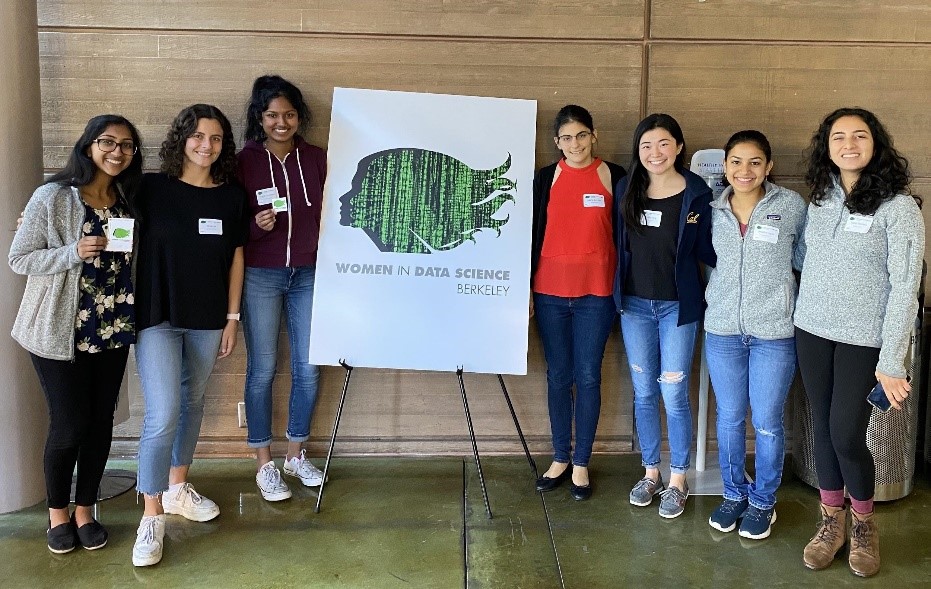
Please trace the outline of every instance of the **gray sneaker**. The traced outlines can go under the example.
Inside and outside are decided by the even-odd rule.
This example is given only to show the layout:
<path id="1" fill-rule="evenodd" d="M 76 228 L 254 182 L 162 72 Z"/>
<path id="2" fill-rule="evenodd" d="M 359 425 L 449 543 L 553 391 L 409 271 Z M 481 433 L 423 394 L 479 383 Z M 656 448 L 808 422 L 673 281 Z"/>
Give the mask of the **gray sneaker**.
<path id="1" fill-rule="evenodd" d="M 687 483 L 684 491 L 672 486 L 661 493 L 661 502 L 659 508 L 659 516 L 669 519 L 677 517 L 683 513 L 684 509 L 689 492 Z"/>
<path id="2" fill-rule="evenodd" d="M 654 496 L 664 490 L 664 485 L 660 474 L 656 480 L 646 477 L 642 478 L 633 488 L 630 493 L 629 500 L 632 505 L 639 506 L 647 506 L 651 503 Z"/>

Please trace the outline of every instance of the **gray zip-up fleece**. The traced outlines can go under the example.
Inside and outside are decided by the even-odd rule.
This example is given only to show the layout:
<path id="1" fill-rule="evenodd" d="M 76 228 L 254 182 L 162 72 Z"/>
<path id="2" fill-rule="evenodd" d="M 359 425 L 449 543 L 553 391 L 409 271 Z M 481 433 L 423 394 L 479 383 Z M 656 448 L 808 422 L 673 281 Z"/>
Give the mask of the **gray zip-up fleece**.
<path id="1" fill-rule="evenodd" d="M 905 378 L 904 360 L 918 307 L 917 294 L 920 280 L 925 239 L 923 218 L 917 205 L 911 196 L 901 194 L 882 204 L 874 215 L 858 222 L 844 205 L 845 195 L 837 181 L 821 206 L 809 205 L 805 239 L 807 248 L 795 316 L 795 326 L 820 337 L 847 344 L 881 348 L 876 370 L 892 377 Z"/>
<path id="2" fill-rule="evenodd" d="M 50 182 L 37 188 L 26 206 L 22 227 L 16 231 L 9 253 L 9 264 L 13 271 L 28 276 L 21 304 L 14 323 L 11 335 L 25 349 L 41 357 L 58 360 L 71 360 L 74 356 L 75 319 L 79 297 L 79 282 L 82 271 L 82 260 L 78 257 L 76 245 L 81 236 L 85 215 L 83 202 L 76 188 Z"/>
<path id="3" fill-rule="evenodd" d="M 793 265 L 800 269 L 805 247 L 803 239 L 807 205 L 798 193 L 765 181 L 764 196 L 751 213 L 746 236 L 741 236 L 738 221 L 731 208 L 730 199 L 733 189 L 729 185 L 712 204 L 712 240 L 718 261 L 711 273 L 706 291 L 707 307 L 704 324 L 705 331 L 722 336 L 747 335 L 766 340 L 794 337 L 793 315 L 796 293 L 796 282 L 792 271 Z"/>

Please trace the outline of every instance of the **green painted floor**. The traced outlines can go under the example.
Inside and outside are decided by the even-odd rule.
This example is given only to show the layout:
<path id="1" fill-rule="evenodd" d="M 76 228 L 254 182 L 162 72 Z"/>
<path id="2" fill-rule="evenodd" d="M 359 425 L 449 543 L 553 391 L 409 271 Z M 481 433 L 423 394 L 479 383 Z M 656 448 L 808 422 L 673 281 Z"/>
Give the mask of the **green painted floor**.
<path id="1" fill-rule="evenodd" d="M 811 572 L 801 564 L 801 553 L 817 522 L 817 493 L 787 473 L 780 494 L 773 534 L 768 540 L 752 541 L 714 531 L 706 521 L 719 498 L 692 496 L 683 516 L 671 521 L 658 517 L 655 506 L 637 509 L 627 502 L 627 491 L 642 473 L 637 456 L 596 456 L 591 465 L 595 492 L 591 501 L 576 503 L 562 487 L 543 497 L 533 491 L 529 466 L 523 457 L 485 457 L 482 462 L 494 519 L 486 517 L 478 478 L 471 458 L 333 458 L 321 513 L 313 514 L 317 490 L 291 484 L 295 497 L 282 503 L 263 502 L 253 482 L 254 464 L 251 460 L 197 460 L 190 475 L 198 490 L 221 505 L 220 518 L 204 524 L 169 516 L 163 562 L 141 570 L 131 566 L 131 550 L 141 510 L 133 491 L 101 503 L 99 518 L 110 530 L 110 544 L 100 551 L 52 555 L 45 546 L 46 513 L 42 504 L 0 517 L 0 587 L 23 588 L 117 587 L 396 588 L 512 588 L 543 589 L 560 587 L 556 554 L 568 589 L 696 587 L 931 587 L 931 483 L 921 475 L 912 494 L 904 500 L 880 505 L 877 517 L 881 531 L 883 568 L 876 578 L 865 580 L 854 577 L 841 557 L 827 571 Z M 134 462 L 113 462 L 111 467 L 134 469 Z M 556 549 L 554 553 L 548 529 L 547 512 Z"/>

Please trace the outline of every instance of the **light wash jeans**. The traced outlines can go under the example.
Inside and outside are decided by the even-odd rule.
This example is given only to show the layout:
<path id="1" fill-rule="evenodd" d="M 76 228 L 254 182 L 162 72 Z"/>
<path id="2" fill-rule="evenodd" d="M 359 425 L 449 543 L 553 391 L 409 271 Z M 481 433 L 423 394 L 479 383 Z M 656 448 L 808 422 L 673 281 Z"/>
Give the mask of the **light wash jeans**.
<path id="1" fill-rule="evenodd" d="M 144 417 L 139 445 L 137 490 L 148 495 L 156 495 L 168 489 L 170 467 L 191 465 L 202 422 L 206 383 L 215 363 L 221 342 L 222 330 L 199 330 L 176 328 L 166 322 L 138 331 L 135 353 L 144 398 Z"/>
<path id="2" fill-rule="evenodd" d="M 314 266 L 272 268 L 246 267 L 243 296 L 243 324 L 247 355 L 246 383 L 244 396 L 247 418 L 247 445 L 254 448 L 267 447 L 272 443 L 272 414 L 273 400 L 272 385 L 276 372 L 277 352 L 282 310 L 285 310 L 290 353 L 291 386 L 286 437 L 290 442 L 303 442 L 309 438 L 311 421 L 318 393 L 319 368 L 309 362 L 309 351 L 315 272 Z"/>
<path id="3" fill-rule="evenodd" d="M 602 363 L 607 340 L 616 316 L 616 309 L 613 297 L 592 295 L 570 298 L 534 293 L 534 307 L 547 365 L 548 405 L 555 462 L 568 463 L 570 459 L 573 416 L 575 421 L 576 447 L 571 460 L 575 466 L 588 466 L 600 412 Z M 574 400 L 572 392 L 573 383 L 576 389 Z"/>
<path id="4" fill-rule="evenodd" d="M 747 499 L 756 509 L 767 510 L 774 506 L 784 464 L 785 439 L 783 423 L 784 409 L 789 389 L 796 371 L 796 347 L 794 338 L 765 340 L 743 335 L 723 336 L 707 333 L 705 351 L 717 406 L 717 434 L 719 449 L 719 459 L 724 487 L 723 498 L 736 501 Z M 746 416 L 749 407 L 755 432 L 755 480 L 751 485 L 745 478 L 746 454 Z"/>
<path id="5" fill-rule="evenodd" d="M 671 454 L 670 467 L 672 473 L 683 474 L 689 469 L 693 425 L 689 400 L 689 378 L 692 366 L 698 321 L 677 327 L 679 306 L 679 301 L 659 301 L 624 295 L 621 328 L 634 391 L 634 415 L 637 434 L 641 449 L 643 467 L 658 468 L 660 463 L 661 427 L 659 401 L 662 396 L 667 418 L 667 430 Z"/>

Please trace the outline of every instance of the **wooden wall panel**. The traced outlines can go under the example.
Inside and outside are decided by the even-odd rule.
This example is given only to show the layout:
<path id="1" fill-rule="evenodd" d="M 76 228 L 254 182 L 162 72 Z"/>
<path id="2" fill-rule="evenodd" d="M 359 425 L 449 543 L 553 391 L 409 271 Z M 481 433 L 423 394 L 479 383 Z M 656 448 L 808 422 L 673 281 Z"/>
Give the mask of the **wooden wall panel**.
<path id="1" fill-rule="evenodd" d="M 112 5 L 86 0 L 39 1 L 39 24 L 44 27 L 85 27 L 92 28 L 244 31 L 355 34 L 381 34 L 415 36 L 453 36 L 519 38 L 586 39 L 640 39 L 643 33 L 644 0 L 606 0 L 594 3 L 583 0 L 484 0 L 469 2 L 450 2 L 442 0 L 359 0 L 351 2 L 340 0 L 323 0 L 311 3 L 300 0 L 281 0 L 272 4 L 245 0 L 160 0 L 122 0 L 117 11 Z"/>
<path id="2" fill-rule="evenodd" d="M 670 113 L 682 123 L 690 151 L 701 148 L 721 147 L 732 132 L 746 128 L 756 128 L 767 134 L 773 146 L 776 175 L 801 175 L 801 155 L 822 118 L 834 109 L 844 106 L 860 106 L 875 112 L 893 134 L 896 144 L 909 158 L 914 174 L 919 177 L 931 177 L 931 153 L 927 130 L 931 127 L 931 113 L 928 109 L 928 91 L 931 86 L 931 47 L 853 47 L 709 44 L 671 44 L 654 46 L 650 51 L 648 111 Z"/>
<path id="3" fill-rule="evenodd" d="M 769 40 L 862 41 L 931 42 L 931 3 L 924 0 L 808 0 L 791 2 L 767 0 L 652 0 L 651 31 L 653 38 Z"/>
<path id="4" fill-rule="evenodd" d="M 137 123 L 143 136 L 147 168 L 157 168 L 156 153 L 168 125 L 180 109 L 197 101 L 217 104 L 232 120 L 237 137 L 241 136 L 242 116 L 252 80 L 259 75 L 275 71 L 297 83 L 306 93 L 315 121 L 309 134 L 310 142 L 326 146 L 333 86 L 537 99 L 540 116 L 537 149 L 541 161 L 551 161 L 555 155 L 549 122 L 561 106 L 574 101 L 589 105 L 603 130 L 602 155 L 611 159 L 620 158 L 634 125 L 638 115 L 642 47 L 638 45 L 579 42 L 559 45 L 564 51 L 550 52 L 541 44 L 501 41 L 493 45 L 482 42 L 403 39 L 349 39 L 246 35 L 152 35 L 105 32 L 45 32 L 40 35 L 46 165 L 54 169 L 61 166 L 87 118 L 104 111 L 117 111 Z M 113 53 L 102 60 L 98 54 L 100 46 Z M 578 65 L 579 54 L 585 57 L 585 66 Z"/>

